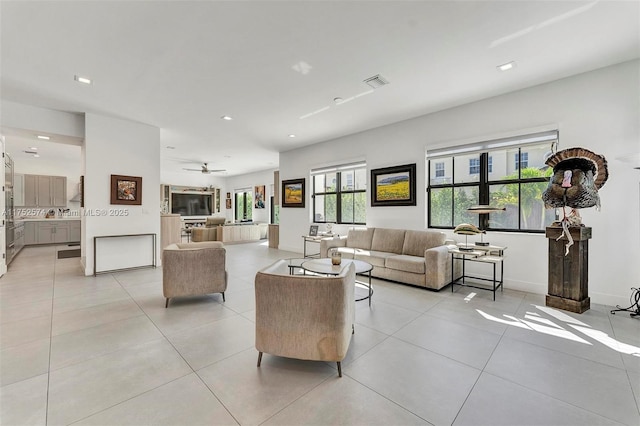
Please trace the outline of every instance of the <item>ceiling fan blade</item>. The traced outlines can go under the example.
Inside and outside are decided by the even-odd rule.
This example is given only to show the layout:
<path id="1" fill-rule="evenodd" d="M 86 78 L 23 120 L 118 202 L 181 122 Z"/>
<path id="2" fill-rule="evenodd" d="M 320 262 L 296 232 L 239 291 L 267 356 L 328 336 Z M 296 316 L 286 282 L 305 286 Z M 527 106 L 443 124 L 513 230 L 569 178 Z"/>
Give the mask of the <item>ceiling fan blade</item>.
<path id="1" fill-rule="evenodd" d="M 183 170 L 188 171 L 203 171 L 200 169 L 184 168 L 183 168 Z"/>

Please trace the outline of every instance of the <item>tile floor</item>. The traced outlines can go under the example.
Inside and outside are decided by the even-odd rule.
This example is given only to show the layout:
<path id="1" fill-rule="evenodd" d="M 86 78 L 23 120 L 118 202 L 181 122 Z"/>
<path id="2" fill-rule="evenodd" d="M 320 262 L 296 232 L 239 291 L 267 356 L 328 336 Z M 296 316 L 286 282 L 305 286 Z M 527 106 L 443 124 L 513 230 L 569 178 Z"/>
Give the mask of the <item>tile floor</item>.
<path id="1" fill-rule="evenodd" d="M 462 289 L 434 292 L 374 279 L 375 294 L 370 309 L 366 301 L 357 303 L 356 331 L 343 366 L 344 378 L 338 378 L 334 363 L 300 361 L 265 355 L 260 369 L 256 367 L 257 353 L 254 347 L 254 306 L 253 279 L 256 271 L 280 258 L 300 255 L 273 249 L 262 243 L 227 246 L 227 267 L 230 279 L 225 304 L 219 295 L 172 300 L 169 309 L 164 308 L 160 268 L 82 277 L 78 259 L 57 259 L 55 246 L 24 248 L 0 282 L 0 422 L 4 425 L 56 425 L 79 424 L 108 425 L 263 425 L 416 425 L 640 425 L 640 321 L 626 314 L 610 315 L 608 306 L 594 306 L 582 316 L 544 307 L 544 296 L 506 290 L 493 303 L 490 292 Z"/>

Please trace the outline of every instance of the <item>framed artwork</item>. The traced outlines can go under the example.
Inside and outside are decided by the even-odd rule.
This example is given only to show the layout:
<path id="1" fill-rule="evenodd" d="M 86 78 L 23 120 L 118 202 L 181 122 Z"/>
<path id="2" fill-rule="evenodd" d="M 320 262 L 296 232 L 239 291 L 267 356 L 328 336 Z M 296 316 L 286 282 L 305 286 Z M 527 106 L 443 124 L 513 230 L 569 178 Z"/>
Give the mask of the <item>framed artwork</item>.
<path id="1" fill-rule="evenodd" d="M 305 208 L 305 178 L 300 179 L 282 180 L 282 207 L 294 207 Z"/>
<path id="2" fill-rule="evenodd" d="M 309 236 L 317 236 L 318 234 L 318 226 L 316 225 L 311 225 L 310 228 L 309 232 Z"/>
<path id="3" fill-rule="evenodd" d="M 371 170 L 371 180 L 373 187 L 371 193 L 371 206 L 416 206 L 416 163 L 398 166 Z"/>
<path id="4" fill-rule="evenodd" d="M 232 207 L 232 202 L 231 198 L 227 198 L 226 201 L 226 209 L 231 209 Z"/>
<path id="5" fill-rule="evenodd" d="M 226 193 L 226 198 L 229 199 L 231 198 L 231 193 L 229 192 Z"/>
<path id="6" fill-rule="evenodd" d="M 138 177 L 117 175 L 111 175 L 111 199 L 110 204 L 138 205 L 142 205 L 142 177 Z"/>
<path id="7" fill-rule="evenodd" d="M 265 207 L 265 185 L 260 185 L 262 186 L 255 186 L 254 189 L 254 207 L 257 209 L 264 209 Z"/>

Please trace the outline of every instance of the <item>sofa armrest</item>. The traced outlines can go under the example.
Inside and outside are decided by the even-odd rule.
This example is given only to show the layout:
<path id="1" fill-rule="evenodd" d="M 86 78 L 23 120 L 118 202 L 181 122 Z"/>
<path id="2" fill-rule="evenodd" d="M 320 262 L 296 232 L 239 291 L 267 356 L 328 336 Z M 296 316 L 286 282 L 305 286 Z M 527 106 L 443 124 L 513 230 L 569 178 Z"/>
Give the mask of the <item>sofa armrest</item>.
<path id="1" fill-rule="evenodd" d="M 451 257 L 448 251 L 449 249 L 447 245 L 443 245 L 425 250 L 425 260 L 426 272 L 425 283 L 426 287 L 434 289 L 440 289 L 447 285 L 452 281 L 451 274 Z"/>
<path id="2" fill-rule="evenodd" d="M 320 242 L 320 258 L 328 258 L 328 250 L 335 247 L 347 247 L 347 236 L 342 236 L 338 238 L 323 238 Z"/>

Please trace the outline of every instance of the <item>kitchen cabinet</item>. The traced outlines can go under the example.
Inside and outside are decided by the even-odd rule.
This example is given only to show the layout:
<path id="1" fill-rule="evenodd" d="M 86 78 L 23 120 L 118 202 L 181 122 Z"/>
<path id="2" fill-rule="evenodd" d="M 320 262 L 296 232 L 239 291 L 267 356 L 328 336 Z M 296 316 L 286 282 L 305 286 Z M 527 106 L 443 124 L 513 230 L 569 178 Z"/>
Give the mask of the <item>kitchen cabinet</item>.
<path id="1" fill-rule="evenodd" d="M 39 207 L 43 208 L 54 207 L 66 207 L 67 202 L 66 197 L 66 177 L 59 176 L 31 175 L 25 174 L 23 178 L 24 196 L 23 198 L 25 207 Z"/>
<path id="2" fill-rule="evenodd" d="M 43 219 L 45 220 L 25 221 L 24 230 L 24 245 L 46 244 L 63 243 L 79 242 L 81 238 L 81 233 L 80 228 L 81 224 L 79 220 L 75 220 Z"/>
<path id="3" fill-rule="evenodd" d="M 24 222 L 24 244 L 27 245 L 32 245 L 37 243 L 37 238 L 36 234 L 37 222 L 28 221 L 30 222 Z"/>

